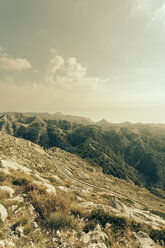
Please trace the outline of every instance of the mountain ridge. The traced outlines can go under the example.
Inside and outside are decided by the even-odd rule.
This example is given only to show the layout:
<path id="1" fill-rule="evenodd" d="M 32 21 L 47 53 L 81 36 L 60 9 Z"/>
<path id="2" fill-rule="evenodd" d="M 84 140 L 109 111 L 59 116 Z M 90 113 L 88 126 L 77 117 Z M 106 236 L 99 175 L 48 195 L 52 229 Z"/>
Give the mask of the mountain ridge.
<path id="1" fill-rule="evenodd" d="M 94 124 L 86 125 L 70 122 L 66 120 L 50 120 L 35 116 L 34 117 L 19 113 L 15 114 L 8 114 L 0 117 L 0 130 L 6 131 L 9 134 L 29 140 L 45 147 L 53 147 L 55 146 L 76 154 L 87 160 L 92 164 L 101 166 L 104 172 L 121 178 L 133 180 L 136 183 L 148 186 L 152 188 L 153 186 L 165 188 L 164 176 L 165 172 L 165 167 L 164 163 L 165 155 L 165 146 L 164 142 L 165 138 L 165 126 L 153 124 L 132 124 L 128 123 L 122 124 L 115 124 L 105 127 Z"/>

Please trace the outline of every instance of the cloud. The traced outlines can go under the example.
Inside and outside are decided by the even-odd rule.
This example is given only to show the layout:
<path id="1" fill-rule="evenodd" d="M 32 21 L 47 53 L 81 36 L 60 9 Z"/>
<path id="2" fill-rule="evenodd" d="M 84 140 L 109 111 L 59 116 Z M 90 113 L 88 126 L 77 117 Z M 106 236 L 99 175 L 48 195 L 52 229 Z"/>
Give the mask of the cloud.
<path id="1" fill-rule="evenodd" d="M 81 78 L 86 76 L 87 72 L 87 68 L 83 67 L 80 63 L 78 63 L 75 57 L 72 57 L 68 59 L 67 62 L 67 69 L 66 67 L 67 74 L 68 76 L 73 78 L 74 77 Z"/>
<path id="2" fill-rule="evenodd" d="M 153 17 L 152 22 L 158 22 L 164 25 L 165 23 L 165 3 L 164 3 L 158 8 L 157 8 L 155 12 Z"/>
<path id="3" fill-rule="evenodd" d="M 129 0 L 130 4 L 131 2 L 132 8 L 133 13 L 145 11 L 148 7 L 149 9 L 150 1 L 151 0 Z"/>
<path id="4" fill-rule="evenodd" d="M 59 89 L 73 90 L 77 90 L 86 91 L 90 89 L 103 89 L 104 84 L 110 80 L 108 79 L 102 79 L 98 77 L 89 77 L 87 74 L 87 68 L 83 66 L 79 63 L 75 57 L 71 57 L 67 59 L 65 59 L 61 56 L 55 56 L 54 58 L 50 59 L 43 83 L 44 85 L 53 86 Z"/>
<path id="5" fill-rule="evenodd" d="M 4 48 L 0 47 L 0 69 L 7 70 L 11 70 L 22 71 L 26 69 L 32 68 L 32 66 L 30 62 L 26 59 L 22 58 L 13 58 L 8 55 L 3 49 Z"/>
<path id="6" fill-rule="evenodd" d="M 97 90 L 102 91 L 107 89 L 109 79 L 103 79 L 99 77 L 93 77 L 88 75 L 87 68 L 84 66 L 74 57 L 65 58 L 57 54 L 57 49 L 52 49 L 51 55 L 44 73 L 39 71 L 34 68 L 33 69 L 37 74 L 37 79 L 35 80 L 28 79 L 28 83 L 25 78 L 24 82 L 18 82 L 13 79 L 9 78 L 9 76 L 3 79 L 6 84 L 12 83 L 18 86 L 20 85 L 24 85 L 28 84 L 36 87 L 47 88 L 53 88 L 62 92 L 70 91 L 85 92 L 92 90 Z M 25 59 L 17 58 L 11 58 L 0 46 L 0 69 L 9 70 L 14 70 L 21 71 L 25 69 L 32 68 L 30 62 Z"/>
<path id="7" fill-rule="evenodd" d="M 54 48 L 49 51 L 53 54 L 57 54 L 58 52 L 58 50 Z"/>
<path id="8" fill-rule="evenodd" d="M 47 69 L 47 73 L 48 75 L 52 75 L 56 73 L 56 71 L 63 67 L 64 63 L 64 59 L 60 56 L 55 56 L 55 57 L 49 60 L 48 68 Z"/>
<path id="9" fill-rule="evenodd" d="M 146 16 L 146 17 L 150 17 L 152 20 L 152 18 L 154 15 L 154 14 L 157 10 L 158 9 L 162 6 L 163 0 L 155 0 L 157 1 L 153 0 L 129 0 L 127 1 L 131 4 L 132 10 L 132 14 L 135 15 L 142 14 Z"/>

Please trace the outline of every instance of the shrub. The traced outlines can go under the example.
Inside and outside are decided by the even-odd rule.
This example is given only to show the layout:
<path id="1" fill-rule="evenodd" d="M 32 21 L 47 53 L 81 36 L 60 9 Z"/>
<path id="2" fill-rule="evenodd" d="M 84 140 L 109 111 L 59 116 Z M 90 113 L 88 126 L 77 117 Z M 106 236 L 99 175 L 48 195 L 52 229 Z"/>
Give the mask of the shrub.
<path id="1" fill-rule="evenodd" d="M 17 178 L 13 179 L 12 183 L 14 184 L 12 185 L 20 186 L 27 185 L 28 184 L 28 180 L 26 178 L 22 177 L 23 178 Z"/>
<path id="2" fill-rule="evenodd" d="M 94 230 L 96 226 L 96 223 L 91 221 L 89 222 L 84 226 L 83 230 L 86 234 L 87 233 L 91 230 Z"/>
<path id="3" fill-rule="evenodd" d="M 106 224 L 107 223 L 113 224 L 112 225 L 112 226 L 114 230 L 125 229 L 128 224 L 126 218 L 113 215 L 111 215 L 103 210 L 101 209 L 97 209 L 99 210 L 93 210 L 90 215 L 89 217 L 89 221 L 90 220 L 96 221 L 94 222 L 101 224 L 104 228 Z"/>
<path id="4" fill-rule="evenodd" d="M 82 207 L 81 207 L 77 205 L 73 205 L 75 206 L 71 206 L 71 211 L 70 209 L 71 214 L 72 214 L 76 217 L 80 217 L 81 218 L 89 216 L 88 215 L 87 211 Z"/>
<path id="5" fill-rule="evenodd" d="M 4 172 L 0 171 L 0 182 L 1 182 L 5 181 L 6 177 L 6 174 Z"/>
<path id="6" fill-rule="evenodd" d="M 142 224 L 141 223 L 137 223 L 134 221 L 133 220 L 130 224 L 130 229 L 133 231 L 137 233 L 137 232 L 142 231 Z"/>
<path id="7" fill-rule="evenodd" d="M 154 240 L 155 242 L 160 241 L 158 242 L 164 241 L 165 243 L 165 229 L 163 230 L 151 229 L 149 234 L 150 238 Z"/>
<path id="8" fill-rule="evenodd" d="M 23 230 L 24 235 L 28 235 L 30 232 L 31 234 L 31 232 L 33 229 L 31 225 L 27 224 L 24 228 L 24 232 Z"/>
<path id="9" fill-rule="evenodd" d="M 64 214 L 69 213 L 70 207 L 70 203 L 67 199 L 60 195 L 56 196 L 55 195 L 50 193 L 46 193 L 45 191 L 41 191 L 37 189 L 35 189 L 29 193 L 29 195 L 31 199 L 32 205 L 33 205 L 35 209 L 39 214 L 42 219 L 47 219 L 50 215 L 52 213 L 57 211 L 60 212 L 60 211 L 64 213 Z"/>
<path id="10" fill-rule="evenodd" d="M 58 230 L 64 228 L 68 228 L 75 229 L 76 225 L 76 224 L 72 216 L 67 215 L 63 215 L 65 214 L 58 212 L 54 212 L 56 213 L 52 213 L 48 219 L 46 221 L 46 223 L 45 223 L 48 228 L 52 230 Z"/>
<path id="11" fill-rule="evenodd" d="M 3 239 L 3 234 L 4 233 L 0 232 L 0 239 Z"/>

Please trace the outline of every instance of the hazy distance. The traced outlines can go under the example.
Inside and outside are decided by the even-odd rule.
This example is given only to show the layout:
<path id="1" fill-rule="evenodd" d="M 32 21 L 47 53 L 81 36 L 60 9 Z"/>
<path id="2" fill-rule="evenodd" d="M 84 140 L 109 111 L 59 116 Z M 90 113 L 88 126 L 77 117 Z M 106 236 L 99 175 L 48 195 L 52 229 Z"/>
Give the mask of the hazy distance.
<path id="1" fill-rule="evenodd" d="M 96 121 L 104 118 L 111 122 L 121 122 L 125 121 L 165 123 L 164 109 L 165 105 L 165 55 L 165 4 L 163 0 L 79 0 L 37 0 L 33 1 L 19 0 L 12 1 L 8 0 L 0 0 L 0 112 L 14 111 L 25 112 L 47 112 L 54 113 L 58 111 L 67 114 L 86 116 Z"/>

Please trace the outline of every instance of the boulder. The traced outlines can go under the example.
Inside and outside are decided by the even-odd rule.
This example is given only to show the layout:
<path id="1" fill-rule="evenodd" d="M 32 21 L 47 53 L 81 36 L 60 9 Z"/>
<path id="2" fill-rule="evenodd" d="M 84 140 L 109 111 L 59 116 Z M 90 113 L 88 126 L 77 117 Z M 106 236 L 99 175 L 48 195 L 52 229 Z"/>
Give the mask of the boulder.
<path id="1" fill-rule="evenodd" d="M 147 233 L 140 231 L 136 234 L 136 235 L 139 245 L 140 248 L 156 248 L 154 241 L 151 239 Z"/>
<path id="2" fill-rule="evenodd" d="M 14 192 L 15 193 L 14 189 L 13 189 L 10 187 L 3 185 L 5 186 L 0 186 L 0 192 L 7 192 L 11 198 L 12 197 L 13 197 Z"/>
<path id="3" fill-rule="evenodd" d="M 115 209 L 116 209 L 124 213 L 127 212 L 127 208 L 125 204 L 123 204 L 120 200 L 119 201 L 117 197 L 113 196 L 109 199 L 108 205 Z"/>
<path id="4" fill-rule="evenodd" d="M 1 203 L 0 206 L 0 217 L 3 222 L 5 221 L 5 220 L 8 216 L 8 214 L 6 209 Z"/>
<path id="5" fill-rule="evenodd" d="M 3 240 L 0 240 L 0 248 L 5 248 L 5 244 Z"/>
<path id="6" fill-rule="evenodd" d="M 81 242 L 85 244 L 87 244 L 90 240 L 91 236 L 90 238 L 90 234 L 86 234 L 84 233 L 80 239 Z"/>
<path id="7" fill-rule="evenodd" d="M 102 232 L 100 225 L 98 224 L 94 230 L 95 231 L 91 231 L 88 233 L 91 237 L 91 241 L 96 243 L 101 242 L 105 242 L 103 241 L 108 240 L 108 237 L 106 233 Z"/>
<path id="8" fill-rule="evenodd" d="M 12 248 L 16 246 L 15 245 L 13 242 L 6 240 L 5 242 L 6 246 L 4 247 L 8 248 Z"/>
<path id="9" fill-rule="evenodd" d="M 83 234 L 80 240 L 80 241 L 85 244 L 89 243 L 88 244 L 87 248 L 107 248 L 105 244 L 104 243 L 107 239 L 108 241 L 108 237 L 106 233 L 102 232 L 100 225 L 98 224 L 94 230 L 87 233 L 88 234 Z"/>

